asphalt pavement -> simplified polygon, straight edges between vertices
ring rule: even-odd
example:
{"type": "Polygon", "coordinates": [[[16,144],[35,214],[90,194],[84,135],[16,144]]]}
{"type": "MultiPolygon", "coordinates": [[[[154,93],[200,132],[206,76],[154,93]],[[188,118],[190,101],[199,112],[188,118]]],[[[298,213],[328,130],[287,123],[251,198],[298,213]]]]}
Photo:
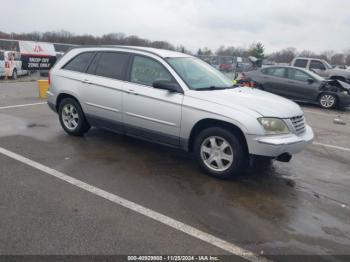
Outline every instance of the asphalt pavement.
{"type": "Polygon", "coordinates": [[[298,154],[288,163],[275,162],[271,165],[258,163],[233,180],[223,181],[204,175],[198,168],[192,156],[184,152],[115,134],[101,129],[93,129],[83,137],[71,137],[65,134],[59,124],[57,115],[48,108],[44,100],[37,98],[36,82],[18,82],[14,83],[0,83],[0,147],[56,171],[90,185],[90,191],[53,176],[22,161],[0,153],[0,254],[20,255],[27,254],[174,254],[201,254],[224,255],[233,254],[227,250],[247,251],[257,255],[323,255],[324,260],[344,260],[330,255],[350,255],[350,111],[322,110],[315,106],[303,105],[307,122],[313,127],[315,134],[315,144],[298,154]],[[173,226],[112,201],[94,194],[96,188],[184,224],[184,227],[173,226]],[[186,226],[203,232],[197,235],[182,229],[186,226]],[[340,117],[347,125],[333,124],[334,119],[340,117]],[[229,248],[221,248],[219,240],[224,240],[229,248]],[[205,233],[209,234],[209,238],[200,238],[205,233]],[[212,243],[207,239],[214,239],[212,243]]]}

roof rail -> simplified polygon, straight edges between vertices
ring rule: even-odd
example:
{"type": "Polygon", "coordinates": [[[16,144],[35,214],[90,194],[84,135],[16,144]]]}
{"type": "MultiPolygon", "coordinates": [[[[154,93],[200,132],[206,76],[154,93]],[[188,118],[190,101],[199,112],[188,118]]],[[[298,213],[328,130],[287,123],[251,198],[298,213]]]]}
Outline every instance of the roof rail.
{"type": "MultiPolygon", "coordinates": [[[[163,58],[162,56],[156,53],[149,50],[142,49],[142,47],[141,45],[139,49],[138,46],[133,47],[131,46],[113,45],[82,45],[80,46],[76,46],[70,49],[83,48],[118,48],[127,50],[140,51],[145,52],[151,54],[152,54],[161,58],[163,58]]],[[[147,48],[149,47],[144,47],[147,48]]]]}

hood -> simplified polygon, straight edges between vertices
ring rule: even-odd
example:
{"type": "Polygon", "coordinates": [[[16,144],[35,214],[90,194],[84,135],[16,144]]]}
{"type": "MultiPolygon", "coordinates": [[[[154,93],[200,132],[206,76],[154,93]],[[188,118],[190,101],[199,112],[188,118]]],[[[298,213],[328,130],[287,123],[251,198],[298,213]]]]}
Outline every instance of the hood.
{"type": "Polygon", "coordinates": [[[198,91],[192,90],[186,92],[186,95],[199,99],[226,106],[238,110],[243,107],[243,109],[248,109],[257,113],[265,117],[290,118],[296,116],[303,115],[303,112],[299,106],[292,101],[270,93],[253,88],[247,87],[239,87],[239,88],[219,90],[198,91]]]}
{"type": "Polygon", "coordinates": [[[331,69],[332,73],[337,75],[347,77],[345,78],[350,78],[350,71],[345,70],[336,68],[332,68],[334,69],[331,69]]]}

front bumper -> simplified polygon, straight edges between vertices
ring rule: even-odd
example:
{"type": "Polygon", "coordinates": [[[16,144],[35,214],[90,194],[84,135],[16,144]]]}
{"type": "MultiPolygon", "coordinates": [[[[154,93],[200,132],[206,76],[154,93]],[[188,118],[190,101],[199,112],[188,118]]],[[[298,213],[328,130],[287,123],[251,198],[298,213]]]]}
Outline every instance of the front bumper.
{"type": "Polygon", "coordinates": [[[339,106],[341,107],[345,107],[350,106],[350,95],[340,94],[338,95],[339,101],[339,106]]]}
{"type": "Polygon", "coordinates": [[[314,135],[312,130],[310,126],[306,125],[306,130],[303,134],[299,136],[295,134],[282,135],[276,136],[266,136],[246,135],[247,142],[249,151],[250,154],[275,158],[283,154],[288,154],[292,155],[302,151],[305,147],[313,142],[314,135]]]}

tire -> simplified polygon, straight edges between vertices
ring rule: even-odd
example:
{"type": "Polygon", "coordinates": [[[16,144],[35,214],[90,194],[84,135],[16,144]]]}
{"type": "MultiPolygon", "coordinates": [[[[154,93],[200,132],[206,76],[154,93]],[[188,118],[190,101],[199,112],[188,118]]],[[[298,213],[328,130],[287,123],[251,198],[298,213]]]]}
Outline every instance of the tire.
{"type": "Polygon", "coordinates": [[[247,159],[241,143],[233,133],[227,129],[218,127],[212,127],[205,129],[197,135],[194,145],[194,150],[195,156],[200,167],[209,175],[222,179],[232,178],[238,175],[247,159]],[[224,143],[226,143],[226,146],[222,147],[224,143]]]}
{"type": "Polygon", "coordinates": [[[16,80],[18,75],[17,76],[17,71],[15,68],[12,73],[12,78],[11,76],[12,80],[16,80]]]}
{"type": "Polygon", "coordinates": [[[321,108],[327,109],[331,109],[336,107],[338,103],[338,99],[337,96],[331,93],[323,93],[319,96],[318,101],[318,102],[321,108]]]}
{"type": "Polygon", "coordinates": [[[73,136],[81,136],[87,132],[90,128],[90,126],[86,119],[84,114],[79,103],[74,99],[72,98],[64,98],[59,105],[59,111],[58,109],[59,119],[60,123],[65,132],[73,136]]]}

